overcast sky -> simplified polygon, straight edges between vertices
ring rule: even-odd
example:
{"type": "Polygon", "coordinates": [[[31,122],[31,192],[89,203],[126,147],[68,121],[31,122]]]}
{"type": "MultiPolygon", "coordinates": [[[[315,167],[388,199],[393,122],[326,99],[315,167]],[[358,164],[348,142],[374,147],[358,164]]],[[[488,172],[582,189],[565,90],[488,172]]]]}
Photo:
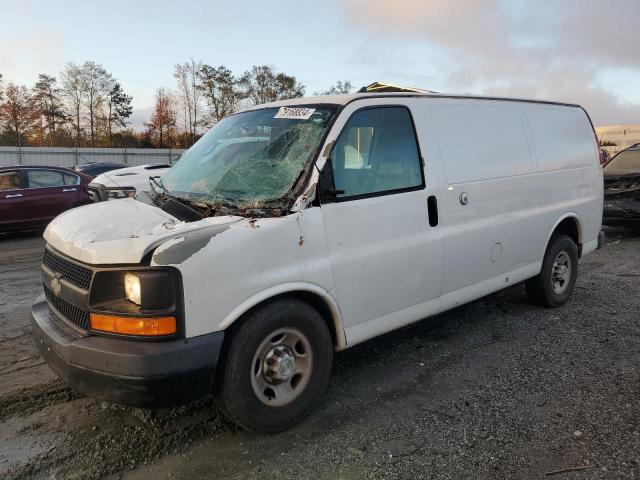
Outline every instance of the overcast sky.
{"type": "Polygon", "coordinates": [[[173,64],[193,58],[212,65],[226,65],[238,74],[256,64],[269,64],[296,77],[307,86],[307,94],[327,88],[336,81],[349,79],[357,88],[376,80],[421,87],[442,92],[486,94],[540,98],[580,103],[587,108],[597,125],[640,122],[640,0],[317,0],[219,1],[115,0],[96,2],[89,0],[0,0],[3,23],[0,32],[0,71],[5,80],[33,85],[38,73],[58,74],[67,62],[95,61],[104,65],[134,97],[137,124],[148,112],[157,86],[174,87],[173,64]]]}

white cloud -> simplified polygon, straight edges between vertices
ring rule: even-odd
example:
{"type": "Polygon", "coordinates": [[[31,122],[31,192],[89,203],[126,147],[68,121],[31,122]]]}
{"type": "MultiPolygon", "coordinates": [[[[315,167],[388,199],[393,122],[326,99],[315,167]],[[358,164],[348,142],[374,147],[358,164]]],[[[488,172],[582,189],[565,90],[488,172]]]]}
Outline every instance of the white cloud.
{"type": "MultiPolygon", "coordinates": [[[[640,15],[640,0],[618,0],[612,3],[595,0],[540,0],[536,2],[521,0],[467,0],[461,1],[439,0],[344,0],[345,11],[349,20],[364,30],[381,37],[400,38],[439,47],[447,51],[451,61],[440,82],[449,91],[461,91],[551,99],[580,103],[588,109],[597,124],[632,122],[640,123],[640,105],[624,98],[624,94],[609,89],[601,80],[609,69],[620,71],[640,72],[640,28],[636,25],[640,15]]],[[[407,78],[419,76],[423,71],[409,71],[404,74],[407,78]]]]}

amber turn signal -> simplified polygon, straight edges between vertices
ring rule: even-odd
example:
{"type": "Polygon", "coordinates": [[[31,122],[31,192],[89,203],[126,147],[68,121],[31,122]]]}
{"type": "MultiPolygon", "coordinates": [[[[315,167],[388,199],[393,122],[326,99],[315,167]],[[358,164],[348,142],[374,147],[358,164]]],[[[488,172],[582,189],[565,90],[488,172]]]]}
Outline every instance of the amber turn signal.
{"type": "Polygon", "coordinates": [[[128,317],[91,313],[90,316],[91,329],[112,333],[128,335],[151,336],[155,336],[168,335],[176,333],[176,318],[171,316],[161,317],[128,317]]]}

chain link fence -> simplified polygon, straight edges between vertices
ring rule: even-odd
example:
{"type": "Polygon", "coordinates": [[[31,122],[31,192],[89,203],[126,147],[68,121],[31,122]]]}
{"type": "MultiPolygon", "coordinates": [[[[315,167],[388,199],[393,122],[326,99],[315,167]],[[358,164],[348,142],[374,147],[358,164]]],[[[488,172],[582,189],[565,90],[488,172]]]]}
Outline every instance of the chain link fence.
{"type": "Polygon", "coordinates": [[[120,163],[132,166],[148,164],[167,164],[182,153],[184,149],[154,149],[132,148],[81,148],[43,147],[0,147],[0,166],[19,165],[58,166],[71,168],[75,166],[99,161],[120,163]]]}

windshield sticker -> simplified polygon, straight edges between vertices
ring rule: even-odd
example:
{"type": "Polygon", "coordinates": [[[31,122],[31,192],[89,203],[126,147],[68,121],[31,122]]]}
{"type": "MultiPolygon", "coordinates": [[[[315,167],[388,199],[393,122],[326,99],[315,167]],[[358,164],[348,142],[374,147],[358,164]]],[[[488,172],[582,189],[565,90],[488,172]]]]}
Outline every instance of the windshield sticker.
{"type": "Polygon", "coordinates": [[[284,107],[280,107],[280,108],[274,118],[281,119],[294,119],[305,120],[309,119],[311,115],[315,112],[316,108],[300,108],[284,107]]]}

